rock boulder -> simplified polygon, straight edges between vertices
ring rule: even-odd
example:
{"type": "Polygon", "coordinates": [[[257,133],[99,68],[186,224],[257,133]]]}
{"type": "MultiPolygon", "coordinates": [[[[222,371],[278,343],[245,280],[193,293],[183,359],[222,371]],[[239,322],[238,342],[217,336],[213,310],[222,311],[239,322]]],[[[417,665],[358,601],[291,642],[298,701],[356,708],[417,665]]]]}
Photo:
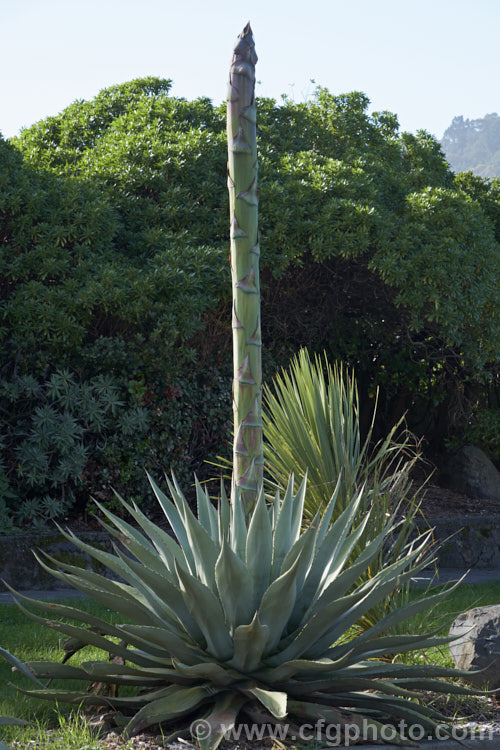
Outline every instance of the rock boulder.
{"type": "Polygon", "coordinates": [[[482,498],[498,502],[500,507],[500,473],[492,462],[483,451],[475,446],[464,446],[451,456],[439,476],[439,481],[442,486],[473,498],[482,498]]]}
{"type": "Polygon", "coordinates": [[[482,670],[481,674],[471,674],[470,682],[478,688],[500,689],[500,605],[491,605],[471,609],[460,615],[454,621],[450,629],[450,636],[461,636],[449,646],[451,655],[456,668],[469,671],[482,670]]]}

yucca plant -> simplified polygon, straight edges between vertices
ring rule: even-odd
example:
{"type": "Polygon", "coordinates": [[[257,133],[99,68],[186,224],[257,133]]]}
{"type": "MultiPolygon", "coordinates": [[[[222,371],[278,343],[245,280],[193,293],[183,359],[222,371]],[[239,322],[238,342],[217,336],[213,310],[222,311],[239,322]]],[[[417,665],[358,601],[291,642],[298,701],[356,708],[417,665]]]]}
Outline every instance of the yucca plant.
{"type": "MultiPolygon", "coordinates": [[[[372,436],[376,409],[375,405],[370,426],[363,440],[361,432],[359,399],[354,375],[341,363],[330,364],[326,355],[311,357],[306,348],[301,350],[292,359],[289,366],[276,375],[271,385],[265,385],[263,399],[264,458],[267,473],[277,486],[285,487],[292,472],[299,481],[308,475],[308,491],[304,509],[305,520],[309,521],[328,504],[334,489],[338,486],[338,497],[335,514],[340,514],[352,497],[363,488],[364,501],[358,509],[360,521],[373,503],[377,508],[353,552],[354,556],[382,531],[390,515],[397,513],[401,522],[393,532],[391,542],[363,573],[366,580],[385,565],[398,559],[415,529],[415,520],[419,510],[418,500],[411,486],[409,475],[418,458],[418,449],[400,429],[401,423],[396,424],[376,446],[372,448],[372,436]]],[[[409,599],[409,585],[398,584],[392,593],[364,615],[358,626],[362,628],[372,625],[387,613],[409,599]]]]}
{"type": "MultiPolygon", "coordinates": [[[[415,462],[416,451],[407,437],[396,439],[402,423],[398,422],[375,448],[371,447],[376,405],[366,437],[362,438],[359,399],[354,375],[341,363],[330,364],[326,355],[315,355],[313,360],[306,349],[302,349],[292,359],[289,366],[276,375],[271,384],[264,387],[264,407],[263,420],[265,439],[264,455],[268,474],[281,486],[285,486],[292,471],[299,481],[308,474],[308,495],[304,510],[306,518],[310,520],[327,505],[338,482],[339,490],[338,511],[342,509],[356,491],[365,483],[371,487],[373,495],[381,498],[391,496],[394,507],[408,491],[408,475],[415,462]]],[[[412,507],[407,504],[405,511],[411,513],[412,507]]]]}
{"type": "Polygon", "coordinates": [[[400,622],[441,599],[445,592],[405,605],[359,635],[345,636],[365,611],[429,562],[428,535],[421,536],[414,550],[357,586],[362,571],[379,554],[392,522],[346,568],[346,562],[376,510],[369,511],[361,523],[354,522],[364,497],[360,491],[331,525],[339,491],[338,486],[324,513],[302,531],[306,481],[293,493],[293,476],[282,500],[278,492],[272,505],[267,507],[262,488],[247,525],[238,491],[230,503],[223,493],[216,511],[206,491],[197,483],[198,518],[194,515],[175,481],[168,482],[172,501],[150,480],[155,493],[176,539],[152,523],[136,506],[121,502],[137,525],[130,524],[99,505],[110,523],[102,523],[120,544],[113,554],[96,549],[69,533],[65,534],[76,546],[120,576],[119,582],[43,555],[39,563],[53,575],[123,615],[130,622],[114,625],[70,606],[35,600],[16,594],[38,610],[63,619],[47,619],[23,608],[27,616],[84,645],[100,648],[112,661],[84,661],[79,667],[51,662],[30,662],[25,665],[36,678],[84,681],[94,689],[61,690],[56,687],[25,691],[32,696],[85,706],[108,706],[117,711],[126,736],[160,722],[174,722],[176,735],[197,716],[207,721],[211,731],[201,744],[214,747],[239,718],[273,724],[286,722],[292,733],[301,722],[325,718],[328,724],[377,728],[396,719],[422,725],[431,732],[442,717],[426,706],[414,702],[418,689],[467,694],[467,689],[436,679],[464,673],[436,667],[396,665],[384,661],[385,654],[438,645],[450,640],[429,635],[379,636],[392,624],[400,622]],[[105,689],[111,685],[140,687],[136,696],[120,696],[105,689]]]}

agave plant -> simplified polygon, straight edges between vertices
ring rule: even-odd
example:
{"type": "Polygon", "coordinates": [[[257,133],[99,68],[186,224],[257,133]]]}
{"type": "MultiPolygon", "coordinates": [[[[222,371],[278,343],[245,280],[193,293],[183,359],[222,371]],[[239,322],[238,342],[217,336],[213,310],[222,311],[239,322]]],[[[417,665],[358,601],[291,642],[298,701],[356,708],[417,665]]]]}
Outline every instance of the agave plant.
{"type": "Polygon", "coordinates": [[[83,592],[125,618],[119,625],[69,606],[16,596],[50,618],[22,608],[31,619],[69,637],[64,663],[28,662],[24,668],[37,680],[50,679],[50,683],[27,694],[83,706],[109,706],[127,736],[160,722],[174,723],[176,736],[198,716],[210,730],[198,738],[201,746],[216,748],[222,737],[240,718],[270,725],[284,723],[293,736],[301,724],[319,719],[328,726],[376,729],[397,719],[433,730],[442,717],[427,706],[415,702],[418,689],[460,693],[472,692],[439,679],[463,674],[455,669],[387,663],[386,655],[445,643],[451,639],[427,635],[384,635],[389,628],[442,599],[444,592],[405,605],[359,633],[351,628],[367,612],[429,562],[429,534],[402,550],[402,554],[365,581],[361,574],[377,558],[394,525],[391,517],[362,549],[358,543],[369,526],[375,525],[379,508],[367,500],[368,491],[364,485],[343,499],[341,513],[336,511],[342,487],[339,481],[327,506],[304,527],[305,477],[295,493],[293,475],[282,498],[279,491],[268,507],[262,484],[262,445],[255,124],[255,49],[249,24],[238,38],[231,67],[228,101],[228,136],[233,288],[234,395],[235,429],[233,484],[230,503],[222,487],[218,509],[197,482],[197,518],[174,480],[168,481],[170,499],[150,480],[174,537],[148,519],[137,506],[118,498],[133,521],[133,525],[99,505],[108,522],[102,524],[116,540],[114,554],[91,547],[69,531],[65,537],[118,576],[118,580],[44,556],[38,557],[40,564],[57,578],[83,592]],[[100,649],[109,659],[69,665],[69,658],[87,645],[100,649]],[[76,681],[75,690],[61,689],[51,683],[59,679],[76,681]]]}
{"type": "Polygon", "coordinates": [[[159,722],[174,722],[177,734],[196,717],[204,719],[211,733],[200,743],[213,748],[238,719],[274,724],[286,721],[289,730],[318,718],[337,726],[379,727],[397,718],[432,730],[442,717],[426,706],[411,701],[417,689],[463,693],[471,691],[437,679],[463,673],[433,666],[409,666],[386,663],[384,655],[447,643],[450,639],[418,635],[380,636],[390,625],[404,620],[444,597],[445,591],[411,603],[385,617],[362,634],[348,633],[360,616],[393,590],[397,580],[405,581],[429,562],[427,534],[420,538],[415,548],[365,582],[359,582],[361,573],[379,553],[392,522],[346,568],[346,562],[376,511],[369,511],[360,524],[355,520],[363,500],[362,490],[331,524],[339,491],[338,486],[323,514],[302,531],[306,481],[294,494],[292,477],[283,498],[278,494],[268,508],[262,489],[247,524],[238,491],[230,503],[223,492],[216,510],[205,490],[197,483],[197,518],[174,480],[169,485],[171,500],[150,480],[155,493],[176,539],[151,522],[136,506],[119,499],[136,524],[130,524],[100,505],[109,522],[102,523],[118,542],[114,554],[91,547],[71,533],[63,532],[76,546],[120,576],[120,581],[43,556],[39,563],[54,576],[98,600],[130,621],[114,625],[70,606],[20,597],[37,609],[64,619],[48,619],[22,608],[29,617],[84,645],[93,645],[109,655],[110,661],[83,661],[80,666],[49,662],[28,662],[25,667],[38,679],[87,681],[93,690],[63,690],[52,686],[26,692],[32,696],[87,706],[107,706],[119,712],[127,736],[159,722]],[[120,696],[108,686],[139,686],[137,695],[120,696]]]}

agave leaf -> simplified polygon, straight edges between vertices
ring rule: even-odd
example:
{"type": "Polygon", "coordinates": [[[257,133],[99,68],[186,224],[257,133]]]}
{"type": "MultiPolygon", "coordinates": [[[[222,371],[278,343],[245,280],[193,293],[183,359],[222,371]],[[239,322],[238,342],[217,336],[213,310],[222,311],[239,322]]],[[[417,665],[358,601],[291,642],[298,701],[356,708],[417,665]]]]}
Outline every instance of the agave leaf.
{"type": "Polygon", "coordinates": [[[171,686],[168,690],[168,694],[149,703],[136,714],[126,726],[123,733],[125,737],[137,732],[151,725],[176,718],[190,712],[206,699],[209,695],[214,694],[214,688],[198,687],[185,688],[180,686],[171,686]]]}
{"type": "Polygon", "coordinates": [[[298,560],[297,576],[296,579],[297,590],[301,591],[305,579],[309,571],[314,555],[314,551],[317,534],[317,522],[319,519],[319,513],[306,530],[292,546],[283,561],[280,576],[284,573],[298,560]]]}
{"type": "Polygon", "coordinates": [[[294,481],[293,473],[289,478],[287,489],[284,496],[275,525],[273,541],[273,549],[271,575],[271,580],[276,579],[279,575],[283,561],[291,545],[292,531],[292,516],[294,497],[293,493],[294,481]]]}
{"type": "MultiPolygon", "coordinates": [[[[61,534],[69,541],[80,549],[88,554],[91,558],[96,560],[104,565],[108,568],[124,578],[126,578],[126,574],[127,570],[121,560],[114,555],[94,547],[82,541],[72,532],[66,532],[63,528],[56,524],[57,527],[61,534]]],[[[61,567],[63,567],[63,563],[59,563],[54,558],[50,557],[47,553],[43,553],[45,557],[61,567]]],[[[80,567],[76,569],[82,570],[80,567]]]]}
{"type": "MultiPolygon", "coordinates": [[[[114,528],[99,518],[100,525],[125,548],[127,552],[131,554],[150,568],[160,574],[164,571],[169,569],[166,560],[160,556],[158,550],[151,544],[151,550],[139,543],[134,539],[125,536],[124,532],[114,528]]],[[[182,561],[186,565],[185,560],[182,561]]]]}
{"type": "Polygon", "coordinates": [[[9,663],[32,681],[36,683],[42,687],[44,687],[42,683],[37,678],[29,668],[21,661],[4,648],[0,648],[0,655],[9,663]]]}
{"type": "Polygon", "coordinates": [[[329,568],[327,575],[321,579],[319,590],[322,590],[325,585],[327,580],[331,581],[336,578],[347,564],[352,552],[364,533],[368,524],[372,521],[371,513],[367,513],[361,523],[356,526],[340,545],[337,554],[329,568]]]}
{"type": "MultiPolygon", "coordinates": [[[[173,654],[187,663],[197,663],[202,659],[203,653],[198,647],[190,645],[187,641],[175,633],[164,627],[156,627],[128,624],[120,625],[120,630],[131,642],[142,643],[145,655],[152,654],[156,654],[157,650],[153,644],[161,647],[162,651],[159,652],[162,656],[164,663],[170,666],[173,654]]],[[[156,666],[161,663],[161,659],[157,659],[141,666],[156,666]]],[[[128,661],[134,661],[129,658],[128,661]]]]}
{"type": "Polygon", "coordinates": [[[328,574],[330,568],[337,554],[339,547],[345,539],[354,521],[356,514],[363,499],[363,494],[361,490],[354,501],[346,507],[326,533],[323,541],[319,543],[319,536],[322,529],[322,523],[318,530],[315,557],[302,588],[297,610],[294,614],[294,621],[302,621],[307,610],[311,604],[322,581],[328,574]]]}
{"type": "Polygon", "coordinates": [[[134,573],[137,587],[151,604],[152,608],[160,614],[165,621],[169,622],[175,631],[183,630],[195,641],[202,639],[202,632],[195,620],[190,614],[186,606],[180,590],[166,570],[160,575],[150,569],[146,565],[124,557],[119,549],[115,551],[121,556],[134,573]]]}
{"type": "Polygon", "coordinates": [[[279,514],[280,509],[281,505],[280,491],[279,486],[274,496],[273,502],[269,509],[269,514],[273,531],[274,532],[279,514]]]}
{"type": "Polygon", "coordinates": [[[34,674],[41,678],[64,679],[75,679],[84,680],[88,677],[83,669],[66,664],[56,662],[44,661],[30,661],[25,664],[34,674]]]}
{"type": "MultiPolygon", "coordinates": [[[[246,544],[246,565],[251,583],[245,588],[239,590],[244,592],[250,601],[250,606],[254,613],[257,609],[264,593],[269,586],[273,544],[273,537],[271,523],[266,505],[263,485],[258,495],[256,504],[250,519],[246,544]]],[[[243,619],[240,623],[249,622],[251,618],[245,621],[243,619]]]]}
{"type": "Polygon", "coordinates": [[[328,503],[322,513],[320,524],[318,528],[317,543],[318,549],[322,544],[330,526],[333,513],[336,507],[340,492],[342,475],[340,472],[334,490],[328,503]]]}
{"type": "Polygon", "coordinates": [[[204,662],[193,665],[186,665],[174,658],[174,666],[176,671],[183,676],[189,677],[193,680],[205,680],[218,686],[230,685],[239,679],[241,680],[241,675],[235,671],[225,669],[215,662],[204,662]]]}
{"type": "Polygon", "coordinates": [[[132,588],[120,583],[108,580],[98,574],[61,563],[58,564],[67,569],[72,567],[78,574],[72,575],[55,570],[46,565],[35,555],[40,565],[54,577],[65,582],[70,586],[77,589],[138,623],[145,624],[156,624],[164,622],[155,613],[149,611],[146,602],[131,594],[132,588]],[[93,585],[93,581],[98,581],[98,585],[93,585]]]}
{"type": "Polygon", "coordinates": [[[291,526],[291,540],[292,544],[298,540],[300,535],[303,518],[304,503],[306,494],[307,482],[307,469],[306,471],[294,499],[292,507],[291,526]]]}
{"type": "Polygon", "coordinates": [[[252,593],[254,582],[250,573],[240,559],[230,547],[228,542],[224,538],[215,569],[215,575],[219,597],[226,615],[226,619],[231,628],[250,622],[255,612],[252,593]]]}
{"type": "Polygon", "coordinates": [[[194,561],[196,574],[199,580],[213,592],[217,591],[215,579],[215,566],[219,553],[219,549],[201,523],[195,518],[189,508],[186,512],[185,526],[190,547],[191,548],[194,561]]]}
{"type": "MultiPolygon", "coordinates": [[[[413,690],[421,690],[437,692],[446,692],[447,694],[466,695],[485,695],[485,691],[478,689],[474,690],[469,686],[458,685],[453,683],[444,683],[440,680],[427,678],[410,678],[402,679],[398,678],[397,685],[413,690]]],[[[467,676],[471,676],[471,671],[468,671],[467,676]]],[[[481,672],[479,669],[476,673],[481,672]]]]}
{"type": "Polygon", "coordinates": [[[287,694],[284,692],[267,690],[257,687],[252,687],[243,690],[244,694],[253,696],[275,717],[282,720],[287,714],[287,694]]]}
{"type": "Polygon", "coordinates": [[[276,667],[262,669],[255,673],[255,676],[261,681],[271,684],[277,684],[289,679],[298,673],[304,677],[308,676],[312,673],[321,672],[333,672],[342,668],[348,662],[350,655],[350,651],[339,659],[335,661],[330,659],[312,660],[305,660],[299,659],[286,662],[276,667]]]}
{"type": "MultiPolygon", "coordinates": [[[[317,722],[320,720],[331,726],[340,727],[357,726],[360,731],[359,740],[369,740],[369,735],[374,736],[381,736],[381,730],[387,731],[386,725],[366,716],[337,709],[333,707],[328,707],[321,703],[314,703],[303,701],[289,700],[289,711],[295,715],[317,722]]],[[[419,746],[409,740],[403,740],[395,729],[394,735],[391,739],[391,743],[398,745],[408,745],[414,747],[419,746]]],[[[343,740],[341,735],[335,738],[335,744],[341,744],[343,740]]],[[[327,734],[326,739],[331,741],[331,737],[327,734]]],[[[320,723],[317,727],[317,729],[321,727],[320,723]]]]}
{"type": "Polygon", "coordinates": [[[210,508],[207,506],[211,505],[210,501],[200,484],[196,476],[195,477],[195,483],[197,503],[197,516],[200,523],[210,535],[212,527],[210,517],[210,508]]]}
{"type": "MultiPolygon", "coordinates": [[[[31,726],[32,724],[25,720],[17,718],[4,716],[0,716],[0,726],[14,725],[19,726],[31,726]]],[[[8,750],[7,746],[0,742],[0,749],[5,748],[8,750]]]]}
{"type": "Polygon", "coordinates": [[[170,669],[163,667],[159,668],[141,669],[114,662],[106,662],[92,661],[82,663],[81,667],[86,674],[96,678],[100,681],[126,685],[134,685],[150,687],[163,685],[167,682],[183,685],[191,686],[193,680],[180,674],[174,669],[170,669]]]}
{"type": "Polygon", "coordinates": [[[439,638],[435,637],[431,634],[430,637],[414,635],[405,636],[399,635],[376,638],[370,642],[365,644],[363,648],[359,649],[351,642],[351,650],[356,659],[361,658],[365,659],[368,658],[386,656],[395,653],[401,654],[418,649],[438,647],[449,644],[451,639],[447,636],[439,638]]]}
{"type": "MultiPolygon", "coordinates": [[[[314,659],[323,657],[328,647],[315,648],[319,640],[326,632],[329,638],[331,630],[337,627],[341,630],[341,634],[345,631],[342,624],[360,601],[364,600],[370,595],[358,590],[353,593],[327,605],[323,609],[318,611],[302,626],[281,641],[280,645],[283,649],[275,655],[268,657],[267,661],[270,666],[277,666],[282,662],[301,658],[314,659]]],[[[329,644],[334,643],[335,639],[329,640],[329,644]]]]}
{"type": "Polygon", "coordinates": [[[326,692],[330,695],[341,692],[348,692],[377,691],[381,693],[414,699],[418,699],[420,694],[410,690],[390,680],[379,680],[361,677],[341,678],[336,675],[332,677],[306,681],[300,680],[285,682],[281,686],[289,695],[308,695],[313,693],[326,692]]]}
{"type": "Polygon", "coordinates": [[[298,615],[301,610],[297,608],[297,617],[295,613],[290,622],[290,629],[294,629],[298,627],[299,623],[303,622],[313,614],[316,610],[321,608],[327,604],[346,595],[366,570],[371,560],[373,560],[380,551],[385,537],[385,530],[371,540],[363,552],[352,565],[349,566],[335,577],[330,574],[323,582],[311,604],[307,610],[303,612],[299,620],[298,615]]]}
{"type": "Polygon", "coordinates": [[[237,670],[246,674],[250,674],[257,669],[261,661],[263,652],[269,638],[270,632],[269,627],[261,624],[257,613],[256,613],[250,625],[241,625],[236,628],[233,634],[234,654],[229,664],[237,670]]]}
{"type": "Polygon", "coordinates": [[[199,624],[207,643],[207,651],[219,660],[225,661],[233,656],[233,646],[224,617],[224,613],[220,602],[209,588],[188,573],[177,567],[177,574],[179,578],[182,594],[189,611],[199,624]]]}
{"type": "Polygon", "coordinates": [[[149,607],[164,623],[168,623],[171,629],[181,632],[184,630],[197,640],[201,635],[201,631],[185,607],[180,591],[173,581],[169,572],[165,569],[163,576],[160,576],[143,564],[125,556],[119,549],[115,547],[115,552],[130,570],[127,578],[135,587],[149,607]]]}
{"type": "MultiPolygon", "coordinates": [[[[152,477],[148,474],[148,478],[157,499],[178,541],[186,560],[189,569],[193,574],[195,570],[194,559],[189,544],[183,518],[174,504],[166,496],[160,489],[154,481],[152,477]]],[[[166,477],[167,484],[173,497],[176,490],[170,481],[168,477],[166,477]]]]}
{"type": "Polygon", "coordinates": [[[410,677],[429,677],[433,678],[444,677],[453,677],[471,675],[470,671],[432,665],[428,664],[422,665],[404,664],[394,663],[385,661],[381,662],[372,660],[364,662],[357,662],[355,669],[358,674],[379,677],[384,677],[389,676],[394,679],[410,677]]]}
{"type": "MultiPolygon", "coordinates": [[[[155,658],[156,654],[151,653],[149,657],[145,655],[139,654],[111,641],[104,637],[89,629],[77,627],[63,622],[50,620],[38,616],[28,611],[17,601],[17,606],[32,620],[52,629],[77,639],[84,644],[92,645],[114,656],[120,656],[126,660],[131,661],[143,666],[156,666],[159,660],[155,658]]],[[[158,655],[164,654],[156,650],[158,655]]]]}
{"type": "Polygon", "coordinates": [[[87,612],[79,610],[70,606],[48,601],[37,600],[26,596],[21,593],[16,591],[6,583],[5,584],[14,595],[24,601],[40,610],[49,614],[73,619],[84,623],[89,626],[97,627],[108,635],[122,638],[120,630],[113,625],[87,612]]]}
{"type": "Polygon", "coordinates": [[[235,488],[234,495],[231,505],[230,544],[231,548],[244,563],[246,554],[247,528],[240,494],[237,488],[235,488]]]}
{"type": "Polygon", "coordinates": [[[265,626],[269,627],[269,637],[265,649],[264,654],[270,653],[277,647],[295,603],[296,595],[296,579],[300,558],[297,558],[291,568],[273,582],[265,592],[258,610],[259,621],[265,626]]]}
{"type": "Polygon", "coordinates": [[[219,544],[222,544],[222,538],[228,533],[231,515],[230,504],[225,489],[224,483],[221,476],[220,488],[219,509],[219,520],[221,527],[219,534],[219,544]]]}
{"type": "Polygon", "coordinates": [[[219,541],[218,532],[218,523],[217,512],[213,505],[207,492],[201,485],[195,475],[195,482],[197,501],[198,519],[213,541],[219,541]]]}
{"type": "MultiPolygon", "coordinates": [[[[325,624],[325,616],[329,613],[338,611],[338,602],[334,602],[317,611],[305,626],[302,632],[305,642],[308,629],[310,646],[302,652],[306,658],[317,658],[325,654],[325,650],[359,620],[360,616],[372,606],[394,590],[395,585],[398,580],[391,577],[386,580],[377,580],[375,576],[370,582],[369,589],[366,584],[357,590],[359,593],[367,592],[355,601],[350,608],[335,616],[333,626],[323,629],[325,624]],[[311,632],[317,632],[313,642],[311,642],[311,632]]],[[[406,573],[399,575],[399,580],[402,584],[414,574],[411,570],[406,573]]],[[[400,566],[404,566],[405,562],[403,560],[400,566]]],[[[344,601],[349,598],[344,596],[344,601]]]]}
{"type": "Polygon", "coordinates": [[[26,690],[15,685],[16,690],[22,694],[44,700],[74,704],[81,706],[101,706],[105,705],[110,707],[110,709],[121,708],[138,709],[147,701],[147,697],[135,696],[137,697],[108,697],[101,694],[96,695],[81,691],[44,688],[40,690],[26,690]]]}
{"type": "MultiPolygon", "coordinates": [[[[459,585],[463,579],[460,579],[458,582],[449,588],[435,594],[406,604],[391,612],[367,630],[362,634],[352,641],[352,646],[358,654],[357,645],[366,640],[370,640],[375,636],[381,633],[399,623],[427,609],[444,598],[459,585]]],[[[413,575],[414,568],[407,573],[406,577],[413,575]]]]}
{"type": "Polygon", "coordinates": [[[209,728],[210,732],[203,733],[203,737],[198,738],[197,742],[201,750],[215,750],[218,746],[224,737],[235,725],[238,714],[242,706],[246,700],[245,696],[235,693],[223,693],[216,697],[215,705],[212,711],[203,717],[203,730],[209,728]]]}
{"type": "Polygon", "coordinates": [[[130,514],[149,536],[153,544],[157,554],[168,570],[173,573],[174,569],[174,559],[183,568],[187,570],[191,569],[190,565],[191,555],[186,553],[186,550],[179,545],[177,541],[166,532],[155,524],[139,509],[135,503],[133,507],[123,500],[122,503],[130,514]]]}

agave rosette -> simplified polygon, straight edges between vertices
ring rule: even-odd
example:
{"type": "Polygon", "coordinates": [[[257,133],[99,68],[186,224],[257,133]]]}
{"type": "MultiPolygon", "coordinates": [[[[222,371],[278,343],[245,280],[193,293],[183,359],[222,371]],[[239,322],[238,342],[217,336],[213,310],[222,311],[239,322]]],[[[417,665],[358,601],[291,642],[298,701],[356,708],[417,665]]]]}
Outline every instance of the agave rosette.
{"type": "Polygon", "coordinates": [[[306,481],[293,493],[293,476],[282,499],[278,493],[268,506],[262,490],[247,523],[238,493],[231,504],[223,492],[216,510],[206,490],[197,483],[198,518],[193,513],[174,479],[169,485],[172,501],[150,480],[155,493],[176,538],[168,534],[145,516],[137,505],[121,501],[135,522],[133,526],[99,505],[109,522],[101,522],[117,541],[114,553],[102,551],[65,532],[68,539],[98,562],[115,572],[121,580],[111,580],[96,572],[57,561],[47,555],[39,562],[56,577],[119,613],[127,622],[115,625],[68,605],[39,601],[16,594],[37,609],[65,619],[53,620],[25,611],[29,617],[75,640],[75,644],[96,646],[113,660],[85,661],[79,666],[50,662],[28,662],[27,667],[38,678],[86,681],[95,686],[118,686],[112,694],[49,687],[25,692],[38,697],[88,706],[108,706],[118,712],[127,736],[159,722],[175,722],[176,734],[196,717],[206,719],[212,730],[204,742],[213,747],[237,720],[288,724],[289,728],[320,718],[338,726],[349,724],[379,725],[397,718],[432,729],[441,718],[432,709],[415,701],[419,689],[447,692],[472,692],[438,678],[462,674],[440,667],[392,664],[386,655],[442,644],[450,640],[430,635],[383,635],[388,628],[439,601],[445,592],[409,603],[361,633],[352,627],[375,604],[429,562],[428,535],[423,535],[403,556],[363,583],[360,575],[378,554],[391,528],[390,524],[352,560],[352,552],[375,510],[369,511],[360,524],[357,520],[363,489],[331,524],[339,487],[324,512],[302,531],[306,481]],[[137,695],[119,696],[119,686],[136,686],[137,695]]]}

